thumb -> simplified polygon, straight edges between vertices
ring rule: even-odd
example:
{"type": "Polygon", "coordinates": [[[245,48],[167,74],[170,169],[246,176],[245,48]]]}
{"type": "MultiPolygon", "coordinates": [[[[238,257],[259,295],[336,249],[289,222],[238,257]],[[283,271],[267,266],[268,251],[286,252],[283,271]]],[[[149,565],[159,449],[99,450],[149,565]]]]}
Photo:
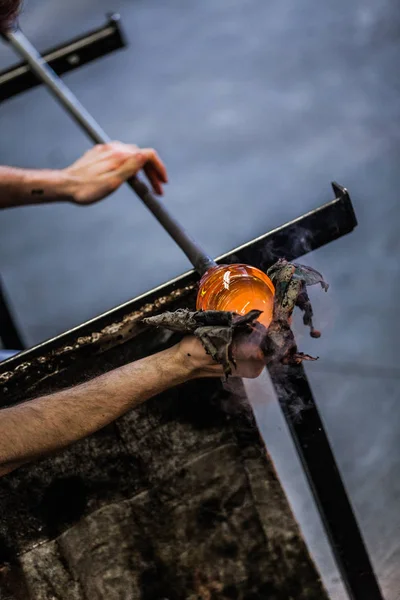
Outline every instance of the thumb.
{"type": "Polygon", "coordinates": [[[117,169],[115,174],[121,178],[121,179],[126,180],[134,176],[143,168],[147,161],[147,158],[145,154],[140,152],[136,152],[136,153],[128,157],[126,161],[117,169]]]}

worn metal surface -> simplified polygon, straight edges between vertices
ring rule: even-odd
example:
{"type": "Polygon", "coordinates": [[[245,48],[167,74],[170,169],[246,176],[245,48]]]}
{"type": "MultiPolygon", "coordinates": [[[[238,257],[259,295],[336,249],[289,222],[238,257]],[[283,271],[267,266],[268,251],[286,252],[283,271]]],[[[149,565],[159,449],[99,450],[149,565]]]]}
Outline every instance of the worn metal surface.
{"type": "MultiPolygon", "coordinates": [[[[21,359],[15,367],[0,374],[1,393],[6,404],[13,403],[13,392],[17,393],[16,400],[27,394],[46,392],[46,383],[50,378],[52,383],[54,378],[59,372],[64,371],[78,362],[82,366],[81,360],[93,358],[109,349],[120,345],[136,336],[146,328],[138,322],[144,317],[155,314],[164,307],[173,307],[183,298],[189,303],[189,296],[195,294],[196,286],[193,282],[181,288],[169,290],[169,294],[153,297],[151,301],[141,304],[140,299],[136,303],[136,309],[121,315],[116,321],[106,325],[100,321],[88,324],[85,330],[80,332],[80,327],[74,332],[66,333],[67,341],[63,335],[50,343],[50,348],[45,344],[33,349],[33,358],[30,351],[17,356],[21,359]],[[95,325],[90,330],[88,325],[95,325]],[[57,341],[63,342],[57,345],[57,341]]],[[[5,361],[4,366],[10,365],[10,361],[5,361]]],[[[81,376],[85,378],[85,370],[81,376]]]]}

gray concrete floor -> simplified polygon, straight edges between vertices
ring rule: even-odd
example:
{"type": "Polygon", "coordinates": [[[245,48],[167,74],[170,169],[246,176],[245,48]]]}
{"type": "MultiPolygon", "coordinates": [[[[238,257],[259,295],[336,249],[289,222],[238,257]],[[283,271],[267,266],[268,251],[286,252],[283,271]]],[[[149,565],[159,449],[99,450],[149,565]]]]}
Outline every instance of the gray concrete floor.
{"type": "MultiPolygon", "coordinates": [[[[113,138],[157,147],[169,167],[170,179],[166,199],[170,208],[212,254],[220,254],[332,198],[329,183],[334,178],[350,190],[360,223],[356,232],[306,257],[305,262],[320,269],[331,284],[329,294],[313,293],[317,321],[325,336],[317,342],[309,339],[298,326],[301,350],[321,355],[321,361],[306,368],[387,600],[400,599],[400,409],[398,349],[399,245],[399,96],[400,10],[395,0],[339,0],[335,3],[286,0],[218,0],[153,2],[120,0],[54,0],[50,2],[27,0],[21,24],[40,50],[101,24],[104,12],[119,9],[128,32],[130,47],[67,76],[65,80],[113,138]]],[[[30,345],[44,340],[185,271],[189,264],[132,193],[124,189],[107,201],[87,209],[59,205],[3,211],[0,217],[0,270],[20,326],[30,345]]],[[[77,158],[90,144],[42,88],[0,105],[0,163],[31,167],[63,167],[77,158]]],[[[259,422],[295,510],[333,599],[340,600],[344,595],[293,450],[267,383],[255,382],[251,394],[259,422]]],[[[11,50],[0,46],[0,69],[15,62],[11,50]]]]}

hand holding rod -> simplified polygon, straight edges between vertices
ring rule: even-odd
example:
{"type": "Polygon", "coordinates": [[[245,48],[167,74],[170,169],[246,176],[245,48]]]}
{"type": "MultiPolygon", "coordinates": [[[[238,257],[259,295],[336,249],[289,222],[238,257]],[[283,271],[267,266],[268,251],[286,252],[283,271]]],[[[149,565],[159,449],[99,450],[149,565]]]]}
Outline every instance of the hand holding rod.
{"type": "MultiPolygon", "coordinates": [[[[29,64],[30,68],[82,128],[95,144],[103,144],[108,143],[112,140],[104,131],[91,115],[80,103],[70,90],[56,74],[22,32],[19,28],[6,32],[3,36],[13,47],[20,56],[29,64]]],[[[205,253],[203,249],[190,237],[179,223],[169,212],[161,201],[153,195],[145,183],[137,177],[133,177],[127,182],[182,250],[199,274],[203,275],[209,268],[216,265],[215,261],[205,253]]]]}

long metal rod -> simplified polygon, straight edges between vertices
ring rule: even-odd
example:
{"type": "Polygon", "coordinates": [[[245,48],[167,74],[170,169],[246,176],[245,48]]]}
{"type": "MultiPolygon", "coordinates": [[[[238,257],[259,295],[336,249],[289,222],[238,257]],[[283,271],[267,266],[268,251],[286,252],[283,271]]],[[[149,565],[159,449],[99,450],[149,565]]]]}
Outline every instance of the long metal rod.
{"type": "MultiPolygon", "coordinates": [[[[36,49],[29,41],[19,28],[14,31],[10,31],[4,34],[4,38],[12,45],[15,50],[29,65],[31,69],[91,139],[96,144],[110,143],[111,139],[90,114],[80,103],[75,96],[50,67],[36,49]]],[[[127,182],[130,186],[186,255],[189,260],[200,275],[216,264],[214,260],[188,235],[184,229],[165,207],[162,202],[153,195],[145,183],[135,176],[127,182]]]]}
{"type": "Polygon", "coordinates": [[[284,416],[296,448],[320,515],[338,568],[349,596],[350,600],[384,600],[364,541],[342,479],[326,432],[303,367],[299,365],[278,365],[268,369],[284,416]]]}

